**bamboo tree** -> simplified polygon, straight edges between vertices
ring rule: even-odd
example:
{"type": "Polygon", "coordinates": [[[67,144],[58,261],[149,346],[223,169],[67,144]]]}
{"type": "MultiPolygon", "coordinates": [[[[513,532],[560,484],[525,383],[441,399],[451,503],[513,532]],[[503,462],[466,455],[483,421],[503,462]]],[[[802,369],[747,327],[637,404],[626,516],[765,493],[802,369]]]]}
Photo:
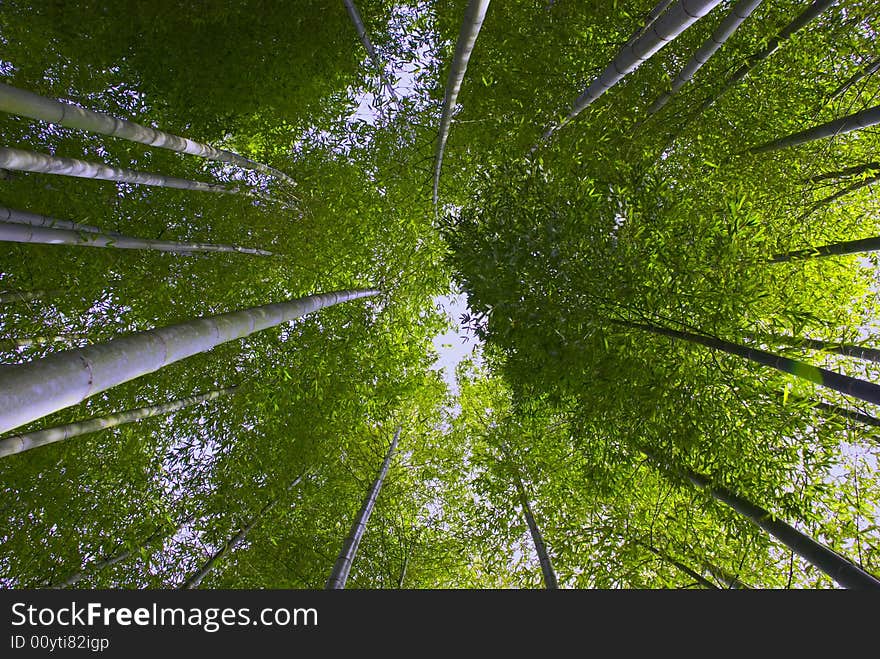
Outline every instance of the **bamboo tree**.
{"type": "Polygon", "coordinates": [[[150,146],[202,157],[211,160],[225,162],[250,170],[257,171],[280,178],[291,185],[296,185],[292,178],[278,170],[231,152],[151,128],[106,114],[85,109],[72,104],[48,98],[4,84],[0,83],[0,111],[23,116],[80,130],[117,137],[150,146]]]}
{"type": "Polygon", "coordinates": [[[268,501],[237,534],[228,540],[218,551],[214,553],[202,567],[184,581],[180,589],[195,589],[223,558],[235,550],[246,538],[248,534],[261,519],[280,501],[283,496],[301,482],[303,476],[298,476],[285,488],[284,492],[268,501]]]}
{"type": "Polygon", "coordinates": [[[708,477],[687,469],[671,467],[662,460],[652,451],[646,447],[640,447],[641,451],[659,466],[668,469],[690,483],[733,509],[767,532],[790,549],[822,571],[843,587],[859,589],[880,589],[880,580],[863,570],[848,559],[820,544],[788,524],[778,519],[770,512],[737,495],[724,487],[713,485],[708,477]]]}
{"type": "Polygon", "coordinates": [[[793,251],[774,255],[770,260],[774,262],[787,262],[792,260],[844,255],[868,252],[880,250],[880,236],[834,243],[813,248],[793,251]]]}
{"type": "Polygon", "coordinates": [[[380,68],[381,64],[377,53],[370,39],[365,26],[358,10],[356,6],[352,0],[343,0],[352,22],[357,32],[363,46],[374,66],[380,68]]]}
{"type": "Polygon", "coordinates": [[[668,8],[672,4],[673,0],[660,0],[646,15],[644,20],[642,26],[635,31],[626,44],[630,44],[645,33],[654,23],[668,8]]]}
{"type": "Polygon", "coordinates": [[[880,162],[873,161],[835,171],[828,172],[811,177],[808,182],[820,182],[824,180],[847,178],[853,176],[857,176],[866,173],[872,173],[880,171],[880,162]]]}
{"type": "Polygon", "coordinates": [[[93,247],[108,247],[120,249],[128,249],[149,250],[185,254],[204,252],[239,253],[263,256],[270,256],[274,253],[265,250],[226,245],[188,242],[179,242],[134,238],[121,235],[79,231],[70,229],[45,228],[19,224],[9,224],[0,222],[0,242],[67,245],[93,247]]]}
{"type": "Polygon", "coordinates": [[[326,590],[344,589],[360,542],[362,538],[384,480],[397,447],[401,430],[400,425],[396,430],[391,444],[378,475],[366,497],[349,533],[344,542],[325,586],[326,590]]]}
{"type": "Polygon", "coordinates": [[[31,291],[8,291],[0,294],[0,304],[7,304],[17,302],[28,302],[37,300],[51,295],[59,291],[33,290],[31,291]]]}
{"type": "Polygon", "coordinates": [[[351,20],[357,32],[359,38],[371,62],[376,69],[380,77],[382,83],[388,91],[392,98],[397,99],[397,94],[393,86],[386,78],[384,66],[369,36],[357,7],[352,0],[343,0],[351,20]]]}
{"type": "Polygon", "coordinates": [[[271,304],[194,320],[119,338],[103,343],[61,352],[24,364],[7,366],[0,373],[0,432],[8,431],[58,410],[78,403],[95,394],[226,342],[241,338],[325,307],[360,298],[377,295],[378,290],[346,290],[309,296],[282,303],[271,304]]]}
{"type": "Polygon", "coordinates": [[[93,226],[33,213],[4,207],[0,207],[0,222],[11,224],[22,224],[37,227],[67,229],[80,232],[101,233],[114,236],[121,235],[116,232],[102,229],[98,227],[93,226]]]}
{"type": "Polygon", "coordinates": [[[707,579],[701,574],[677,559],[647,543],[636,541],[637,545],[645,549],[659,558],[669,563],[685,574],[692,578],[706,589],[718,589],[718,586],[707,579]]]}
{"type": "Polygon", "coordinates": [[[609,65],[587,88],[575,101],[571,110],[563,121],[547,130],[542,137],[542,141],[547,140],[553,133],[571,122],[574,118],[616,84],[626,75],[637,68],[719,4],[720,0],[678,0],[675,6],[669,9],[662,17],[655,21],[645,33],[624,47],[609,65]]]}
{"type": "Polygon", "coordinates": [[[829,137],[845,134],[849,132],[880,124],[880,104],[848,116],[831,121],[749,149],[749,153],[766,153],[829,137]]]}
{"type": "Polygon", "coordinates": [[[527,523],[540,564],[546,589],[551,590],[559,588],[557,579],[544,539],[536,522],[534,516],[521,475],[508,450],[503,447],[506,460],[511,469],[520,504],[527,523]]]}
{"type": "Polygon", "coordinates": [[[634,323],[626,321],[614,321],[618,324],[668,337],[687,341],[732,354],[796,376],[835,390],[841,393],[859,398],[871,403],[880,404],[880,385],[841,374],[761,350],[719,339],[688,332],[670,329],[654,325],[634,323]]]}
{"type": "Polygon", "coordinates": [[[671,136],[668,143],[674,141],[692,121],[702,114],[713,105],[728,91],[740,82],[761,63],[773,55],[781,46],[786,41],[838,1],[836,0],[816,0],[786,26],[760,50],[748,57],[745,63],[736,70],[722,85],[717,91],[707,97],[696,110],[688,118],[675,134],[671,136]]]}
{"type": "Polygon", "coordinates": [[[845,419],[858,422],[867,425],[875,427],[880,427],[880,420],[876,417],[823,402],[817,402],[814,407],[835,415],[841,416],[845,419]]]}
{"type": "Polygon", "coordinates": [[[730,14],[726,17],[710,37],[692,57],[674,79],[669,90],[661,95],[646,111],[649,116],[657,112],[688,82],[692,80],[697,71],[719,50],[730,37],[760,4],[762,0],[740,0],[731,10],[730,14]]]}
{"type": "Polygon", "coordinates": [[[752,337],[766,343],[774,343],[797,348],[807,348],[876,362],[880,363],[880,349],[871,348],[852,344],[840,343],[808,338],[774,334],[760,334],[752,337]]]}
{"type": "Polygon", "coordinates": [[[0,438],[0,458],[24,452],[31,449],[79,436],[157,416],[163,416],[197,404],[230,395],[235,391],[237,387],[229,387],[157,405],[134,409],[107,416],[91,418],[87,420],[4,438],[0,438]]]}
{"type": "MultiPolygon", "coordinates": [[[[111,555],[73,574],[61,581],[50,584],[46,587],[52,589],[60,589],[72,586],[87,576],[128,559],[132,554],[134,549],[128,548],[111,555]]],[[[147,547],[158,539],[163,539],[172,538],[188,524],[192,521],[193,517],[189,516],[182,521],[178,526],[169,533],[161,529],[156,531],[143,541],[138,549],[147,547]]]]}
{"type": "Polygon", "coordinates": [[[703,561],[703,568],[709,573],[724,584],[730,589],[752,589],[749,585],[740,580],[737,576],[730,573],[726,570],[707,561],[703,561]]]}
{"type": "Polygon", "coordinates": [[[804,219],[816,210],[831,203],[844,196],[858,190],[872,185],[880,180],[880,173],[879,174],[854,182],[835,193],[824,198],[814,203],[809,209],[800,219],[804,219]]]}
{"type": "Polygon", "coordinates": [[[862,70],[857,72],[843,83],[834,91],[830,95],[829,100],[833,100],[846,92],[854,85],[871,76],[880,70],[880,58],[877,58],[867,64],[862,70]]]}
{"type": "Polygon", "coordinates": [[[64,158],[18,149],[0,148],[0,167],[22,171],[34,172],[127,183],[180,189],[230,194],[239,194],[239,189],[226,187],[222,185],[164,176],[159,174],[113,167],[71,158],[64,158]]]}
{"type": "Polygon", "coordinates": [[[490,0],[469,0],[456,45],[455,51],[445,89],[444,100],[438,133],[438,141],[436,149],[433,188],[433,204],[437,213],[439,182],[443,156],[449,132],[452,116],[456,102],[467,68],[468,62],[483,23],[490,0]]]}

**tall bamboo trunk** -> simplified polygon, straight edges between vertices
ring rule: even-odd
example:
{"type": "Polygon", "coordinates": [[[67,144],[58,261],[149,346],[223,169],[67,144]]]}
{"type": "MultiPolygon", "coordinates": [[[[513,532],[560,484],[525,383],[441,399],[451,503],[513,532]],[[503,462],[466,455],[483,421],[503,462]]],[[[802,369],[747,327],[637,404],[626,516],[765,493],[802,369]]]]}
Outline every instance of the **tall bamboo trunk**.
{"type": "MultiPolygon", "coordinates": [[[[75,584],[90,574],[94,573],[123,561],[130,557],[133,552],[133,549],[124,549],[86,568],[71,575],[62,581],[51,584],[45,587],[52,589],[61,589],[75,584]]],[[[174,529],[169,533],[159,530],[155,532],[142,542],[138,549],[147,547],[158,539],[173,537],[189,523],[190,523],[194,517],[190,516],[185,519],[174,529]]]]}
{"type": "Polygon", "coordinates": [[[638,541],[635,543],[656,556],[669,563],[685,574],[689,576],[706,589],[718,589],[717,585],[707,579],[700,573],[685,564],[681,561],[673,557],[666,552],[660,550],[649,544],[638,541]]]}
{"type": "Polygon", "coordinates": [[[84,224],[14,209],[4,207],[0,207],[0,222],[10,224],[19,224],[47,228],[67,229],[80,232],[101,233],[108,235],[119,236],[119,233],[84,224]]]}
{"type": "Polygon", "coordinates": [[[267,512],[276,505],[284,495],[301,482],[303,476],[297,476],[287,487],[283,493],[267,502],[236,535],[231,538],[215,553],[209,559],[201,568],[185,580],[180,589],[195,589],[223,558],[236,549],[246,538],[248,534],[267,512]]]}
{"type": "Polygon", "coordinates": [[[834,243],[809,249],[799,250],[783,253],[775,255],[771,258],[771,262],[786,262],[791,260],[813,258],[844,255],[875,251],[880,250],[880,237],[872,237],[868,238],[834,243]]]}
{"type": "Polygon", "coordinates": [[[632,43],[646,32],[654,23],[668,8],[672,4],[673,0],[660,0],[646,15],[642,25],[633,34],[627,42],[628,45],[632,43]]]}
{"type": "Polygon", "coordinates": [[[828,205],[844,196],[861,189],[872,185],[880,181],[880,173],[876,175],[854,182],[833,194],[823,198],[813,204],[806,213],[802,215],[800,219],[803,220],[816,210],[820,208],[828,205]]]}
{"type": "Polygon", "coordinates": [[[680,0],[653,24],[643,35],[623,48],[608,67],[599,75],[575,101],[566,121],[570,121],[636,68],[646,61],[698,20],[709,13],[713,8],[719,4],[721,0],[680,0]]]}
{"type": "Polygon", "coordinates": [[[751,589],[751,586],[741,581],[737,576],[730,573],[722,568],[715,565],[709,562],[704,561],[703,563],[704,569],[724,584],[730,589],[751,589]]]}
{"type": "Polygon", "coordinates": [[[8,291],[0,294],[0,304],[6,304],[18,302],[28,302],[38,300],[58,292],[59,291],[49,291],[36,289],[38,290],[26,291],[8,291]]]}
{"type": "Polygon", "coordinates": [[[841,374],[761,350],[706,336],[646,324],[632,323],[625,321],[614,321],[618,324],[668,337],[687,341],[732,354],[782,371],[835,390],[846,395],[853,396],[875,404],[880,404],[880,385],[841,374]]]}
{"type": "Polygon", "coordinates": [[[0,438],[0,458],[24,452],[28,450],[101,430],[131,423],[147,418],[166,415],[197,404],[232,394],[237,387],[229,387],[173,401],[163,404],[134,409],[103,417],[95,417],[87,420],[4,438],[0,438]]]}
{"type": "Polygon", "coordinates": [[[846,116],[790,135],[749,149],[751,153],[764,153],[778,150],[833,136],[842,135],[852,131],[858,130],[880,124],[880,105],[846,116]]]}
{"type": "Polygon", "coordinates": [[[439,183],[443,157],[448,136],[452,117],[456,102],[467,68],[468,63],[487,11],[490,0],[469,0],[459,34],[453,59],[446,85],[438,135],[438,141],[436,150],[433,186],[433,204],[437,213],[439,183]]]}
{"type": "Polygon", "coordinates": [[[782,44],[837,2],[837,0],[813,0],[815,1],[780,31],[777,36],[770,40],[765,47],[748,57],[745,63],[734,72],[722,85],[717,91],[709,95],[668,140],[667,147],[684,131],[686,127],[718,101],[728,91],[738,84],[755,68],[762,62],[770,57],[779,49],[782,44]]]}
{"type": "Polygon", "coordinates": [[[802,337],[797,337],[775,334],[761,334],[751,336],[757,340],[768,343],[774,343],[796,348],[804,348],[835,353],[841,355],[880,363],[880,349],[871,348],[852,344],[840,343],[802,337]]]}
{"type": "Polygon", "coordinates": [[[273,253],[265,250],[227,245],[187,242],[179,242],[137,238],[114,234],[90,232],[82,232],[75,230],[37,227],[21,224],[9,224],[0,222],[0,242],[5,242],[115,248],[157,251],[186,254],[214,252],[227,253],[238,253],[271,257],[273,253]]]}
{"type": "Polygon", "coordinates": [[[229,188],[222,185],[164,176],[160,174],[113,167],[71,158],[58,157],[19,149],[0,148],[0,168],[39,173],[51,174],[152,186],[229,194],[237,194],[241,192],[236,188],[229,188]]]}
{"type": "Polygon", "coordinates": [[[351,300],[379,294],[378,290],[347,290],[298,298],[288,302],[271,304],[194,320],[134,334],[98,344],[61,352],[25,364],[5,366],[0,372],[0,432],[5,432],[82,401],[95,394],[226,342],[239,339],[323,308],[351,300]]]}
{"type": "Polygon", "coordinates": [[[649,116],[659,111],[680,89],[684,85],[691,80],[697,72],[724,44],[730,37],[760,4],[762,0],[740,0],[732,9],[730,14],[726,17],[712,35],[690,59],[672,82],[670,90],[662,94],[646,111],[649,116]]]}
{"type": "Polygon", "coordinates": [[[234,153],[141,125],[103,113],[89,110],[64,102],[48,98],[4,84],[0,84],[0,111],[23,116],[63,126],[116,137],[150,146],[202,157],[211,160],[229,163],[248,170],[257,171],[280,178],[291,185],[296,185],[292,178],[276,169],[251,160],[234,153]]]}
{"type": "Polygon", "coordinates": [[[880,172],[880,161],[873,161],[841,169],[836,171],[828,172],[811,177],[808,182],[820,182],[824,180],[846,178],[859,175],[865,173],[869,173],[880,172]]]}
{"type": "Polygon", "coordinates": [[[392,98],[397,99],[397,94],[393,86],[386,78],[383,64],[370,38],[357,7],[352,0],[343,0],[351,20],[355,28],[359,38],[371,62],[378,72],[381,82],[385,87],[392,98]]]}
{"type": "Polygon", "coordinates": [[[843,94],[854,85],[880,71],[880,57],[868,63],[861,71],[856,73],[839,86],[829,97],[831,101],[843,94]]]}
{"type": "Polygon", "coordinates": [[[344,589],[359,545],[362,538],[384,480],[397,447],[402,427],[397,427],[391,445],[386,455],[379,473],[370,490],[345,540],[325,586],[326,590],[344,589]]]}
{"type": "MultiPolygon", "coordinates": [[[[864,589],[880,589],[880,580],[863,570],[848,559],[820,544],[805,534],[775,517],[772,513],[756,505],[721,486],[713,486],[707,477],[686,469],[672,468],[673,471],[696,487],[705,491],[716,499],[724,503],[756,525],[760,527],[791,550],[825,573],[837,583],[845,588],[864,589]]],[[[661,467],[671,468],[653,452],[645,447],[639,447],[642,452],[661,467]]]]}
{"type": "Polygon", "coordinates": [[[851,410],[827,403],[819,402],[813,406],[831,414],[840,416],[848,420],[855,421],[867,425],[875,427],[880,427],[880,419],[870,415],[851,410]]]}
{"type": "Polygon", "coordinates": [[[516,487],[519,499],[533,542],[540,563],[546,590],[559,589],[557,578],[543,537],[535,519],[524,484],[517,468],[510,458],[509,454],[505,451],[514,474],[514,483],[516,487]]]}

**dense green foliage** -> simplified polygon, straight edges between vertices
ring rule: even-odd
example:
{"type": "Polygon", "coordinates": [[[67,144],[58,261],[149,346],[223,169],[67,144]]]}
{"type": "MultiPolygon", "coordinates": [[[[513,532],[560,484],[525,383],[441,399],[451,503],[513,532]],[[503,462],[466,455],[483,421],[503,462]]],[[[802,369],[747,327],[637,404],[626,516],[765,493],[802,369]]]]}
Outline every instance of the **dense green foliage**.
{"type": "Polygon", "coordinates": [[[342,2],[75,3],[12,1],[0,7],[0,82],[228,149],[288,173],[298,185],[192,157],[9,115],[0,116],[1,145],[191,179],[241,184],[276,201],[14,172],[0,179],[0,204],[146,238],[242,245],[276,252],[267,258],[238,254],[187,255],[66,246],[5,244],[0,249],[1,291],[44,291],[35,300],[0,304],[0,368],[136,331],[315,293],[350,288],[379,288],[381,296],[345,304],[219,347],[115,388],[25,427],[37,429],[240,385],[233,397],[0,459],[0,586],[50,586],[83,569],[85,587],[177,587],[272,499],[280,497],[237,548],[206,577],[201,587],[320,588],[399,424],[402,439],[351,572],[350,588],[542,587],[541,573],[516,486],[521,480],[563,588],[833,587],[834,581],[680,475],[691,469],[763,507],[874,574],[880,576],[880,493],[877,428],[849,420],[828,406],[880,416],[880,408],[729,354],[633,327],[640,324],[690,332],[763,349],[867,380],[879,381],[879,364],[772,340],[779,335],[874,346],[880,302],[874,254],[772,261],[776,254],[880,235],[877,185],[847,187],[876,175],[876,169],[845,170],[877,159],[880,131],[874,127],[766,154],[748,153],[751,147],[878,104],[880,73],[859,76],[877,55],[877,0],[841,0],[807,25],[704,111],[700,109],[734,71],[805,8],[803,0],[766,1],[662,111],[646,120],[646,111],[735,3],[724,2],[542,144],[540,139],[639,27],[654,2],[517,1],[490,6],[465,76],[443,161],[438,224],[431,202],[432,167],[443,89],[466,1],[356,2],[386,71],[380,76],[364,51],[342,2]],[[436,369],[432,340],[450,326],[436,300],[457,289],[467,294],[469,310],[461,325],[482,348],[459,368],[451,390],[436,369]],[[10,340],[49,336],[61,339],[17,348],[10,340]],[[133,553],[111,567],[88,568],[127,549],[133,553]]]}

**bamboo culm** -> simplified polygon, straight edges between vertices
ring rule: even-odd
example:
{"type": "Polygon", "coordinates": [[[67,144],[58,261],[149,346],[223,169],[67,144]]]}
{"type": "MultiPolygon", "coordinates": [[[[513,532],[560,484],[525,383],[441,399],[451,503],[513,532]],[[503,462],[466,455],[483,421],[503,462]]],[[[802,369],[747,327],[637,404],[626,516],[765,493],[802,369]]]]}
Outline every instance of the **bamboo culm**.
{"type": "Polygon", "coordinates": [[[807,348],[815,350],[835,353],[843,356],[847,356],[880,363],[880,349],[872,348],[851,344],[833,342],[815,339],[774,334],[761,334],[754,337],[765,343],[775,343],[796,348],[807,348]]]}
{"type": "Polygon", "coordinates": [[[397,447],[402,427],[397,427],[391,445],[386,455],[379,473],[370,490],[345,540],[329,577],[325,585],[325,589],[330,590],[344,589],[360,542],[364,534],[368,522],[397,447]]]}
{"type": "Polygon", "coordinates": [[[793,260],[853,254],[880,250],[880,237],[867,238],[830,244],[808,249],[798,250],[775,255],[771,258],[771,262],[787,262],[793,260]]]}
{"type": "Polygon", "coordinates": [[[770,40],[764,48],[748,57],[745,63],[732,74],[728,78],[717,91],[709,95],[675,132],[667,139],[667,148],[693,121],[707,110],[731,89],[744,79],[755,68],[762,62],[770,57],[779,49],[782,44],[837,2],[837,0],[813,0],[815,1],[780,31],[777,36],[770,40]]]}
{"type": "Polygon", "coordinates": [[[611,63],[587,88],[575,101],[571,110],[565,120],[547,131],[541,139],[546,140],[554,132],[568,123],[631,72],[637,68],[719,4],[721,0],[679,0],[676,4],[651,25],[649,29],[634,41],[623,48],[611,63]]]}
{"type": "Polygon", "coordinates": [[[378,290],[345,290],[305,297],[287,302],[271,304],[194,320],[134,334],[103,343],[61,352],[24,364],[5,366],[0,372],[0,432],[5,432],[82,401],[93,395],[219,345],[277,325],[329,306],[378,294],[378,290]]]}
{"type": "Polygon", "coordinates": [[[846,395],[853,396],[875,404],[880,404],[880,385],[834,372],[785,357],[754,348],[707,336],[645,324],[632,323],[624,321],[614,321],[618,324],[698,344],[714,349],[723,351],[782,371],[835,390],[846,395]]]}
{"type": "Polygon", "coordinates": [[[874,106],[848,116],[831,121],[749,149],[749,152],[755,154],[771,152],[821,139],[845,134],[854,131],[880,124],[880,106],[874,106]]]}
{"type": "Polygon", "coordinates": [[[705,491],[714,498],[724,503],[756,525],[760,527],[791,550],[825,573],[837,583],[845,588],[860,589],[880,589],[880,580],[860,568],[847,558],[827,548],[783,521],[776,519],[772,513],[754,504],[723,487],[713,485],[706,476],[689,470],[670,467],[652,451],[646,447],[640,447],[641,451],[662,468],[667,468],[696,487],[705,491]]]}
{"type": "Polygon", "coordinates": [[[180,589],[196,589],[204,579],[224,557],[236,549],[246,538],[248,534],[268,511],[276,505],[283,495],[301,482],[303,476],[299,476],[288,485],[283,494],[272,499],[264,505],[238,533],[227,541],[199,570],[185,580],[180,589]]]}
{"type": "Polygon", "coordinates": [[[93,226],[33,213],[4,207],[0,207],[0,222],[11,224],[19,224],[37,227],[65,229],[82,232],[99,233],[117,236],[122,234],[112,231],[106,230],[93,226]]]}
{"type": "Polygon", "coordinates": [[[649,116],[657,112],[688,82],[692,80],[694,76],[724,44],[730,37],[761,3],[762,0],[740,0],[709,38],[685,65],[672,82],[670,90],[662,94],[646,111],[649,116]]]}
{"type": "Polygon", "coordinates": [[[558,581],[550,559],[544,539],[536,522],[520,472],[510,453],[506,447],[502,447],[505,458],[511,469],[520,504],[527,523],[540,564],[546,589],[551,590],[559,588],[558,581]]]}
{"type": "Polygon", "coordinates": [[[154,147],[228,163],[253,171],[257,171],[280,178],[289,184],[296,185],[292,178],[278,170],[231,152],[141,125],[103,113],[89,110],[0,83],[0,111],[27,117],[67,127],[120,138],[154,147]]]}
{"type": "Polygon", "coordinates": [[[0,458],[24,452],[31,449],[106,429],[135,422],[147,418],[166,415],[197,404],[233,394],[236,387],[216,390],[163,404],[139,408],[101,417],[96,417],[82,421],[0,439],[0,458]]]}
{"type": "Polygon", "coordinates": [[[435,159],[433,186],[433,204],[437,213],[439,183],[443,157],[448,136],[452,117],[458,95],[467,69],[467,65],[483,23],[489,4],[489,0],[469,0],[458,38],[454,55],[445,89],[444,100],[441,115],[435,159]]]}
{"type": "Polygon", "coordinates": [[[869,173],[880,172],[880,162],[874,161],[854,166],[844,168],[840,170],[830,172],[826,172],[809,178],[808,181],[813,183],[831,179],[841,179],[859,175],[865,173],[869,173]]]}
{"type": "Polygon", "coordinates": [[[857,422],[874,427],[880,427],[880,419],[870,415],[851,410],[827,403],[821,402],[817,402],[815,407],[831,414],[843,417],[848,420],[857,422]]]}
{"type": "Polygon", "coordinates": [[[164,175],[121,168],[116,168],[77,159],[52,156],[20,149],[0,148],[0,168],[39,173],[43,173],[117,182],[188,190],[229,194],[238,194],[242,192],[237,188],[229,188],[222,185],[165,176],[164,175]]]}
{"type": "MultiPolygon", "coordinates": [[[[133,551],[132,549],[124,549],[84,569],[73,574],[62,581],[47,585],[46,587],[52,589],[61,589],[75,584],[90,574],[94,573],[123,561],[130,557],[133,551]]],[[[160,529],[154,533],[141,543],[140,547],[146,547],[155,541],[160,538],[169,538],[174,536],[188,524],[192,521],[193,517],[191,516],[185,519],[174,529],[169,534],[160,529]]]]}
{"type": "Polygon", "coordinates": [[[0,304],[6,304],[18,302],[28,302],[37,300],[42,298],[47,297],[51,294],[57,293],[57,291],[34,290],[32,291],[11,291],[0,293],[0,304]]]}
{"type": "Polygon", "coordinates": [[[236,253],[264,256],[272,256],[273,252],[257,249],[226,245],[219,245],[203,243],[167,241],[135,238],[121,235],[79,231],[70,229],[45,228],[19,224],[9,224],[0,222],[0,242],[65,245],[91,247],[147,250],[186,254],[211,252],[236,253]]]}

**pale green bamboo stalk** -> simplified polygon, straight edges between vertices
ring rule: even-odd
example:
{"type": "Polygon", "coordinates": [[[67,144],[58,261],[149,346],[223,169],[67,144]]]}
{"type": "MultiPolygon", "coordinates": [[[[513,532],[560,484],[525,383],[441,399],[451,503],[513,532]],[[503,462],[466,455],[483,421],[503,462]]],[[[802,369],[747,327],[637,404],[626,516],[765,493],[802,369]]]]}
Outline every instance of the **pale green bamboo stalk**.
{"type": "Polygon", "coordinates": [[[17,302],[28,302],[40,299],[58,291],[33,290],[31,291],[11,291],[0,293],[0,304],[7,304],[17,302]]]}
{"type": "Polygon", "coordinates": [[[230,194],[237,194],[241,191],[236,188],[228,188],[222,185],[164,176],[160,174],[106,166],[77,159],[59,157],[18,149],[0,148],[0,168],[40,173],[44,173],[135,184],[199,191],[203,191],[230,194]]]}
{"type": "Polygon", "coordinates": [[[239,253],[266,256],[271,256],[273,252],[257,249],[234,246],[188,242],[179,242],[144,239],[100,233],[82,232],[66,229],[54,229],[15,224],[0,223],[0,242],[8,242],[42,244],[49,244],[126,249],[148,250],[187,254],[203,252],[239,253]]]}
{"type": "Polygon", "coordinates": [[[690,81],[699,70],[724,44],[730,37],[761,3],[762,0],[740,0],[732,9],[730,14],[726,17],[710,37],[686,64],[673,81],[669,91],[663,93],[647,110],[648,117],[659,111],[686,83],[690,81]]]}
{"type": "Polygon", "coordinates": [[[0,439],[0,458],[24,452],[28,450],[109,428],[127,424],[146,418],[165,415],[207,401],[232,394],[237,387],[231,387],[217,390],[163,404],[129,410],[106,416],[93,418],[82,421],[0,439]]]}
{"type": "Polygon", "coordinates": [[[43,215],[4,207],[0,207],[0,222],[27,225],[38,227],[68,229],[82,232],[101,233],[109,235],[121,235],[116,232],[102,229],[98,227],[65,220],[58,219],[43,215]]]}
{"type": "MultiPolygon", "coordinates": [[[[575,101],[571,110],[564,120],[548,129],[541,138],[542,142],[550,138],[554,132],[565,126],[629,73],[646,61],[698,20],[710,12],[722,0],[679,0],[676,4],[651,25],[647,31],[632,42],[626,44],[611,63],[587,88],[575,101]]],[[[540,142],[532,149],[533,153],[540,142]]]]}
{"type": "Polygon", "coordinates": [[[271,304],[194,320],[118,338],[108,342],[60,352],[25,364],[5,366],[0,372],[0,432],[5,432],[82,401],[95,394],[160,369],[172,363],[222,344],[280,324],[320,309],[347,301],[379,294],[379,290],[346,290],[309,296],[282,303],[271,304]]]}
{"type": "Polygon", "coordinates": [[[362,44],[370,60],[378,73],[382,83],[388,91],[392,98],[397,99],[397,94],[392,85],[386,78],[383,64],[368,34],[359,11],[352,0],[343,0],[351,20],[362,44]]]}
{"type": "Polygon", "coordinates": [[[235,550],[246,538],[250,532],[268,511],[276,505],[283,495],[300,483],[303,477],[299,476],[290,483],[282,494],[272,499],[264,505],[238,533],[227,541],[221,548],[210,557],[202,567],[184,581],[180,589],[196,589],[204,579],[222,559],[235,550]]]}
{"type": "Polygon", "coordinates": [[[446,85],[439,129],[435,160],[433,188],[433,203],[436,215],[437,209],[439,183],[443,157],[451,123],[452,115],[475,43],[481,29],[490,0],[469,0],[458,38],[454,55],[446,85]]]}
{"type": "MultiPolygon", "coordinates": [[[[61,589],[73,585],[89,575],[128,559],[131,555],[133,550],[131,548],[122,550],[80,570],[61,581],[49,584],[44,587],[51,589],[61,589]]],[[[158,530],[146,538],[137,549],[142,549],[147,547],[159,539],[164,539],[171,538],[175,535],[193,520],[193,516],[188,516],[175,528],[171,532],[166,532],[162,529],[158,530]]]]}
{"type": "Polygon", "coordinates": [[[325,586],[326,590],[344,589],[361,540],[366,530],[367,525],[397,447],[402,427],[397,427],[391,445],[386,455],[379,473],[364,501],[358,515],[354,521],[348,535],[345,540],[325,586]]]}
{"type": "Polygon", "coordinates": [[[843,134],[880,124],[880,105],[878,105],[844,117],[786,136],[749,149],[750,153],[764,153],[802,144],[813,141],[843,134]]]}
{"type": "Polygon", "coordinates": [[[81,130],[117,137],[139,143],[236,165],[245,169],[262,172],[282,179],[293,186],[296,182],[281,171],[231,152],[151,128],[103,113],[89,110],[0,83],[0,111],[23,116],[81,130]]]}

